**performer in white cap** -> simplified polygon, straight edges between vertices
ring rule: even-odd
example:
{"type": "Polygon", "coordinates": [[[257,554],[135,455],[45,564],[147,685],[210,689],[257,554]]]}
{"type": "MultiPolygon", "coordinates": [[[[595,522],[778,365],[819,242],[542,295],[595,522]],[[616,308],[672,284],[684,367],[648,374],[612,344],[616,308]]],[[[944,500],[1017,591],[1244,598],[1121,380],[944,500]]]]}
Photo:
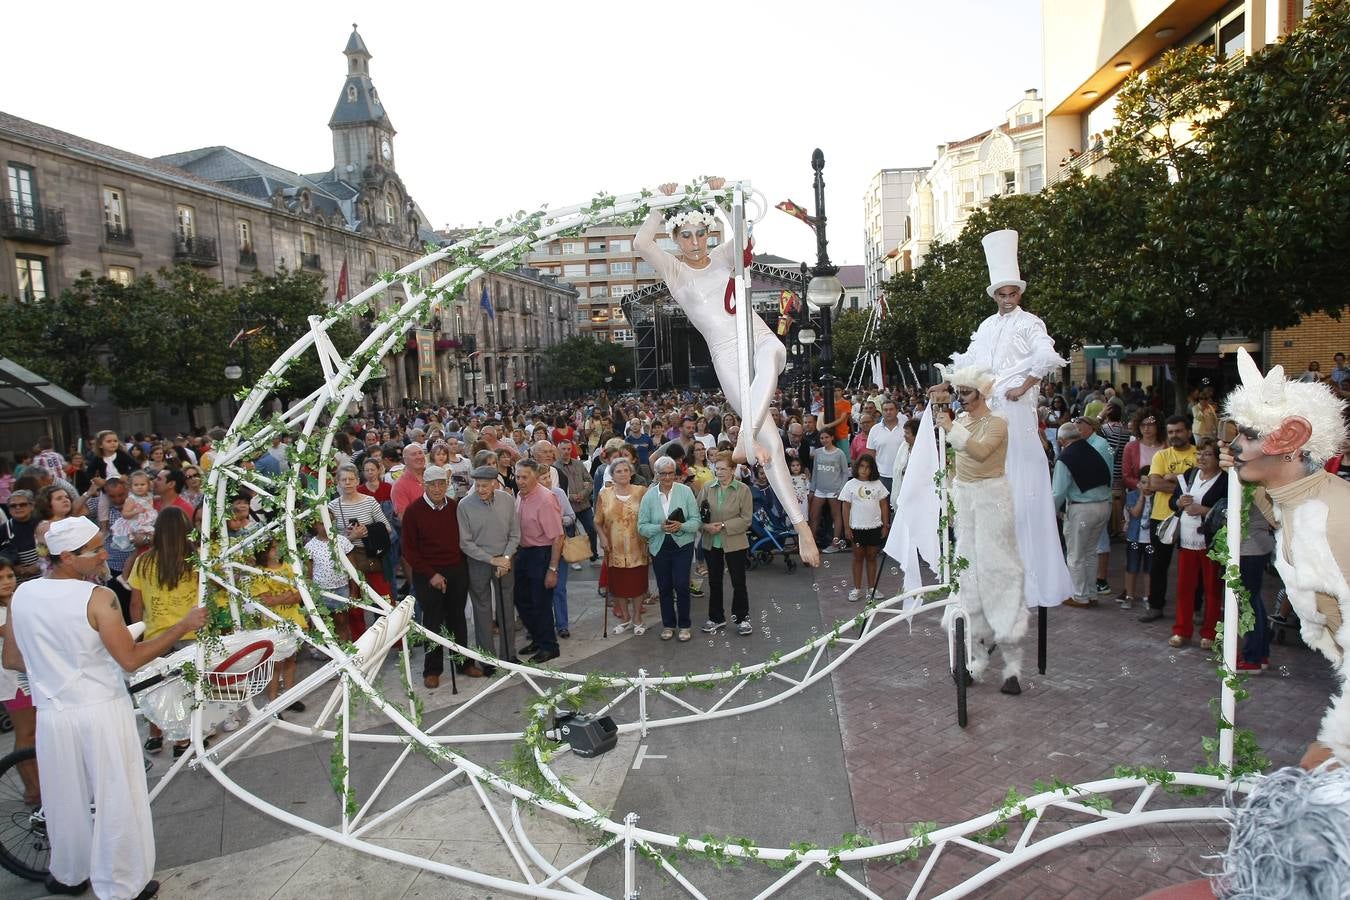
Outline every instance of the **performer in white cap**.
{"type": "Polygon", "coordinates": [[[996,379],[987,399],[991,410],[1008,422],[1007,476],[1012,491],[1017,541],[1023,562],[1026,606],[1057,606],[1073,594],[1071,579],[1058,541],[1054,503],[1047,463],[1039,438],[1036,387],[1042,378],[1068,364],[1056,352],[1042,320],[1019,306],[1027,283],[1021,280],[1017,257],[1018,233],[1010,229],[990,233],[982,240],[991,277],[987,292],[998,304],[998,312],[981,322],[965,352],[952,354],[953,365],[959,368],[976,366],[988,369],[996,379]]]}
{"type": "Polygon", "coordinates": [[[1345,402],[1327,385],[1286,380],[1282,366],[1275,366],[1264,378],[1246,350],[1238,349],[1238,367],[1241,383],[1225,400],[1225,412],[1233,427],[1220,456],[1221,465],[1235,469],[1241,481],[1256,484],[1254,503],[1274,525],[1276,537],[1275,564],[1289,598],[1299,616],[1303,641],[1331,659],[1341,679],[1341,690],[1322,720],[1317,741],[1309,749],[1303,763],[1309,768],[1332,755],[1343,765],[1350,766],[1350,699],[1346,692],[1350,646],[1350,484],[1323,469],[1324,463],[1346,446],[1345,402]]]}
{"type": "Polygon", "coordinates": [[[970,564],[960,576],[959,600],[967,614],[974,646],[970,675],[979,681],[996,646],[1003,652],[1004,668],[1003,694],[1020,694],[1022,651],[1020,642],[1026,631],[1028,614],[1023,601],[1023,563],[1017,547],[1012,497],[1005,471],[1005,460],[1010,446],[1008,421],[994,414],[986,401],[996,382],[992,373],[982,367],[968,367],[944,372],[960,399],[964,411],[955,421],[945,407],[935,415],[935,423],[947,432],[956,454],[955,473],[951,488],[955,512],[956,553],[970,564]]]}
{"type": "MultiPolygon", "coordinates": [[[[735,312],[726,302],[727,281],[733,274],[736,254],[742,252],[734,240],[725,240],[710,252],[707,247],[709,233],[719,223],[712,207],[693,210],[680,209],[666,223],[682,254],[675,257],[655,243],[664,219],[659,209],[651,212],[634,239],[634,247],[664,280],[670,293],[706,341],[720,385],[731,407],[742,417],[743,424],[737,450],[742,459],[752,436],[772,489],[796,530],[800,558],[809,566],[819,566],[820,555],[810,528],[796,498],[778,428],[767,416],[786,358],[786,349],[759,315],[752,312],[754,371],[749,397],[740,397],[740,369],[747,363],[738,357],[735,312]]],[[[707,185],[715,191],[724,185],[724,179],[710,178],[707,185]]],[[[664,184],[659,189],[668,196],[676,190],[675,184],[664,184]]]]}
{"type": "Polygon", "coordinates": [[[137,645],[126,627],[116,594],[87,580],[106,565],[103,534],[87,517],[72,517],[53,524],[46,538],[51,566],[49,577],[20,585],[11,602],[11,640],[4,643],[4,667],[27,672],[38,716],[37,755],[44,811],[51,845],[49,892],[76,895],[91,886],[101,900],[152,897],[159,887],[153,879],[155,849],[143,761],[132,704],[121,673],[139,670],[205,622],[205,609],[198,607],[153,640],[137,645]]]}

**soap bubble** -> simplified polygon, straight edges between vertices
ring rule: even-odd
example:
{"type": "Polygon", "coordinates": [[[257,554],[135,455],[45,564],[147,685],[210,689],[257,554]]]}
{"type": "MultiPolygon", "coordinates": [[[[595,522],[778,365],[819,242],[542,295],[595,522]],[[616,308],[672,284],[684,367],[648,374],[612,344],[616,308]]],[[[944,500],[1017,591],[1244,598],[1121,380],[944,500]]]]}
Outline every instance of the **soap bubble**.
{"type": "Polygon", "coordinates": [[[1185,308],[1185,316],[1188,318],[1194,318],[1196,314],[1196,310],[1193,308],[1185,308]]]}

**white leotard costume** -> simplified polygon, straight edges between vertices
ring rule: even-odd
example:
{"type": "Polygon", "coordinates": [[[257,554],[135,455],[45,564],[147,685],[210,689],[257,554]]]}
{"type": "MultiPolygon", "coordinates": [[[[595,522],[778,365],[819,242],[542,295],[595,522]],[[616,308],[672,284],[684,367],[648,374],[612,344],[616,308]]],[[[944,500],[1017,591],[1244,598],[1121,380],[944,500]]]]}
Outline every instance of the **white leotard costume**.
{"type": "Polygon", "coordinates": [[[736,253],[741,252],[734,240],[726,240],[709,252],[709,266],[696,270],[659,247],[655,241],[665,225],[662,213],[651,211],[635,238],[634,247],[665,281],[667,289],[708,344],[713,366],[730,407],[742,418],[742,429],[752,429],[756,445],[767,449],[771,457],[767,470],[770,485],[793,525],[804,520],[791,480],[779,432],[767,417],[779,376],[786,364],[786,349],[762,319],[752,311],[754,371],[748,404],[740,395],[740,366],[736,345],[736,318],[726,312],[724,301],[727,282],[733,273],[736,253]]]}

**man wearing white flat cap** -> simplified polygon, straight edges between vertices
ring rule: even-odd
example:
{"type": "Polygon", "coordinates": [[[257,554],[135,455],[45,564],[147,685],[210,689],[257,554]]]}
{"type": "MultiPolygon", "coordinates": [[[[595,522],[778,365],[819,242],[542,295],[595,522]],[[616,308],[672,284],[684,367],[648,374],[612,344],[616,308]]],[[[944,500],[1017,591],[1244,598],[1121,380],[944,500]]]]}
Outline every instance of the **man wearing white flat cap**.
{"type": "Polygon", "coordinates": [[[951,355],[954,368],[981,367],[990,370],[996,379],[987,403],[995,414],[1007,420],[1009,433],[1006,470],[1012,493],[1018,545],[1024,568],[1025,601],[1028,607],[1055,607],[1073,594],[1072,582],[1057,538],[1056,516],[1048,468],[1038,433],[1036,387],[1041,379],[1068,363],[1056,352],[1042,320],[1020,307],[1026,283],[1021,279],[1017,256],[1018,232],[1003,229],[984,236],[983,242],[991,280],[986,292],[998,304],[998,312],[984,320],[973,335],[967,351],[951,355]]]}
{"type": "Polygon", "coordinates": [[[11,601],[11,640],[4,643],[4,667],[27,672],[34,704],[38,708],[37,755],[44,811],[52,847],[47,889],[54,894],[79,894],[91,887],[101,900],[154,897],[159,883],[153,880],[155,849],[145,775],[133,707],[121,673],[137,671],[170,649],[176,641],[205,624],[205,609],[197,607],[152,641],[136,644],[126,626],[115,593],[88,580],[104,568],[107,556],[99,528],[83,516],[54,522],[46,537],[51,567],[49,577],[22,584],[11,601]]]}

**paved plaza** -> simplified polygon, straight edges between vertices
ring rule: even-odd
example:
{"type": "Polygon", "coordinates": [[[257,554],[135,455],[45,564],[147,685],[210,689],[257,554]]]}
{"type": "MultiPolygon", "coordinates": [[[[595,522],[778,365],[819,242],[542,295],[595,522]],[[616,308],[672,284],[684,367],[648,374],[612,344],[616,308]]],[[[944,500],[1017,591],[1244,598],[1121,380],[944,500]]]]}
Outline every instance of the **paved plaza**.
{"type": "MultiPolygon", "coordinates": [[[[936,615],[888,628],[813,687],[760,711],[625,735],[615,751],[590,761],[561,753],[554,767],[589,804],[618,818],[635,811],[642,827],[678,834],[747,837],[769,847],[804,841],[830,847],[851,831],[880,841],[906,837],[915,822],[951,824],[998,808],[1010,787],[1029,795],[1036,780],[1086,781],[1110,776],[1116,763],[1190,769],[1202,761],[1200,739],[1214,731],[1207,703],[1219,687],[1206,651],[1168,648],[1166,620],[1143,626],[1105,597],[1097,609],[1054,609],[1049,618],[1049,667],[1043,677],[1029,663],[1021,697],[1004,696],[990,683],[971,688],[969,727],[958,728],[943,631],[936,615]]],[[[155,804],[161,896],[168,898],[413,897],[484,898],[501,894],[337,847],[260,814],[234,798],[202,771],[182,774],[155,804]]],[[[858,609],[847,603],[849,559],[840,554],[817,572],[776,568],[751,572],[753,637],[697,635],[689,644],[661,643],[655,629],[640,637],[600,637],[602,609],[594,591],[594,569],[573,574],[573,629],[561,662],[570,670],[697,672],[760,661],[776,650],[787,651],[858,609]]],[[[1049,853],[974,895],[981,897],[1131,897],[1205,872],[1225,836],[1219,827],[1182,825],[1124,831],[1049,853]]],[[[381,846],[505,877],[521,877],[475,791],[461,780],[380,824],[370,838],[381,846]]],[[[1328,666],[1291,637],[1274,647],[1271,671],[1252,681],[1252,697],[1237,712],[1276,766],[1295,762],[1313,733],[1334,684],[1328,666]]],[[[330,742],[272,733],[229,769],[241,785],[286,810],[321,823],[337,823],[337,803],[329,783],[330,742]]],[[[689,860],[679,868],[707,897],[753,897],[783,873],[755,864],[722,868],[689,860]]],[[[568,863],[587,852],[590,835],[547,814],[524,812],[521,823],[536,853],[551,863],[568,863]]],[[[528,689],[518,684],[493,693],[467,712],[464,730],[489,733],[519,729],[528,689]]],[[[882,897],[904,897],[921,865],[880,863],[846,869],[882,897]]],[[[623,858],[611,849],[572,876],[606,898],[623,894],[623,858]]],[[[428,722],[485,689],[485,681],[462,679],[454,696],[447,679],[435,693],[422,691],[414,656],[414,683],[425,698],[428,722]]],[[[368,790],[402,748],[394,745],[354,750],[352,768],[358,791],[368,790]]],[[[926,897],[974,872],[972,852],[950,847],[940,859],[926,897]]],[[[809,871],[786,887],[783,897],[856,897],[841,883],[809,871]]],[[[389,786],[390,797],[408,793],[445,768],[414,754],[389,786]]],[[[686,896],[684,889],[646,860],[638,861],[643,899],[686,896]]],[[[493,766],[512,751],[507,742],[458,745],[470,759],[493,766]]],[[[45,895],[41,887],[0,872],[0,896],[17,900],[45,895]]],[[[769,679],[746,686],[736,703],[755,702],[782,689],[769,679]]],[[[658,719],[689,712],[657,698],[648,713],[658,719]]],[[[382,716],[366,709],[355,727],[390,731],[382,716]]],[[[636,703],[625,700],[614,712],[620,722],[636,718],[636,703]]],[[[488,794],[502,822],[511,822],[510,804],[488,794]]],[[[168,751],[155,758],[152,779],[168,770],[168,751]]],[[[689,700],[705,707],[721,696],[721,689],[689,700]]],[[[897,587],[898,577],[887,566],[882,587],[897,587]]],[[[385,684],[399,683],[390,662],[385,684]]],[[[1213,795],[1174,803],[1215,802],[1213,795]]],[[[695,626],[704,606],[695,599],[695,626]]]]}

